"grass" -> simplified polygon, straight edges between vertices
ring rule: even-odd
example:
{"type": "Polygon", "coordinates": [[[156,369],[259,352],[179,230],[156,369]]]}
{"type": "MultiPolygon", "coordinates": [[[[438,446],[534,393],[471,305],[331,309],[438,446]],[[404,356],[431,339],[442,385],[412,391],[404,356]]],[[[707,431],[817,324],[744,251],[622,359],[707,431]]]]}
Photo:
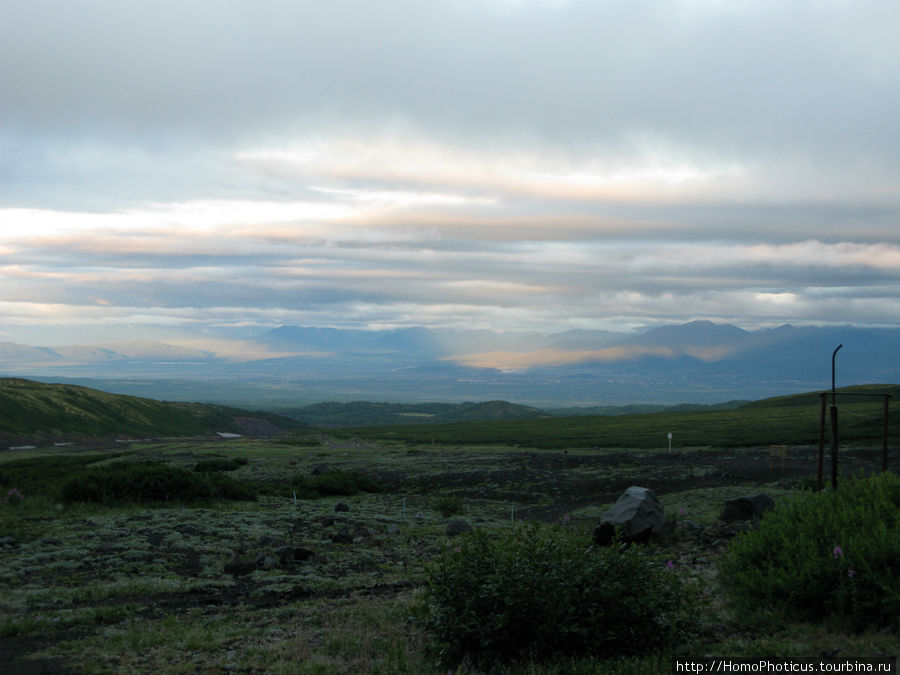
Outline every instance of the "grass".
{"type": "MultiPolygon", "coordinates": [[[[674,448],[723,447],[747,447],[774,444],[813,444],[818,442],[821,403],[818,395],[810,394],[755,402],[733,410],[672,411],[646,414],[551,418],[455,424],[363,427],[335,433],[361,438],[421,444],[494,445],[550,449],[605,447],[656,449],[667,447],[667,434],[672,432],[674,448]]],[[[845,397],[839,399],[842,438],[862,442],[878,442],[883,434],[883,404],[880,397],[845,397]]],[[[900,413],[894,405],[889,414],[889,435],[895,439],[900,432],[900,413]]],[[[900,387],[886,385],[872,388],[900,394],[900,387]]],[[[847,390],[859,393],[867,388],[854,387],[847,390]]]]}
{"type": "Polygon", "coordinates": [[[89,388],[66,384],[46,384],[18,378],[0,378],[0,430],[10,435],[48,435],[73,434],[81,437],[113,435],[189,436],[219,432],[241,432],[240,426],[235,423],[235,417],[250,416],[270,420],[287,430],[305,426],[290,419],[263,412],[250,412],[227,407],[194,403],[171,403],[136,397],[112,394],[89,388]]]}
{"type": "MultiPolygon", "coordinates": [[[[383,492],[313,498],[262,496],[258,502],[113,506],[64,504],[43,493],[53,481],[32,483],[17,507],[0,502],[0,536],[13,533],[19,545],[0,549],[0,636],[42,639],[41,648],[27,648],[33,658],[62,658],[79,672],[184,672],[361,673],[437,673],[436,661],[416,610],[429,564],[454,541],[445,535],[446,522],[461,515],[478,528],[498,532],[510,527],[510,516],[557,523],[568,514],[570,526],[587,532],[628,484],[646,484],[657,492],[671,517],[692,519],[712,533],[726,498],[763,491],[782,501],[798,494],[800,472],[768,471],[767,446],[751,449],[705,447],[668,458],[666,450],[624,450],[614,444],[587,450],[527,449],[496,444],[470,444],[457,437],[447,445],[320,436],[320,445],[306,447],[254,440],[141,442],[86,454],[77,447],[54,451],[61,467],[101,463],[156,461],[189,469],[204,459],[248,459],[228,475],[247,484],[288,485],[292,477],[342,472],[379,479],[383,492]],[[270,554],[280,543],[312,550],[315,558],[233,577],[223,570],[227,562],[270,554]],[[352,544],[335,543],[331,537],[345,527],[355,537],[352,544]],[[335,512],[339,500],[349,504],[348,512],[335,512]],[[729,477],[719,477],[719,467],[729,467],[729,477]]],[[[794,623],[774,614],[743,622],[719,595],[714,562],[722,550],[679,530],[672,538],[655,546],[683,572],[701,579],[712,601],[705,641],[689,647],[694,655],[769,656],[815,656],[840,647],[848,657],[900,653],[899,637],[872,631],[856,634],[829,623],[794,623]]],[[[554,673],[667,673],[672,655],[658,654],[640,658],[519,664],[513,672],[547,675],[554,673]]],[[[877,464],[879,450],[847,445],[846,462],[877,464]]],[[[810,464],[810,447],[790,447],[789,462],[810,464]]],[[[0,457],[0,473],[16,466],[9,461],[27,459],[24,452],[0,457]]],[[[475,675],[464,662],[455,672],[475,675]]],[[[27,450],[32,458],[54,454],[27,450]]]]}

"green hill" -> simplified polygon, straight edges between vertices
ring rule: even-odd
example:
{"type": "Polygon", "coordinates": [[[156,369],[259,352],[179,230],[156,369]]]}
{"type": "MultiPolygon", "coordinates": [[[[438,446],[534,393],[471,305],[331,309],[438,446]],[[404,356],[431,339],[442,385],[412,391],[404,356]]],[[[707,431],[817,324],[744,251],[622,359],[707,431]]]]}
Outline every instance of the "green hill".
{"type": "MultiPolygon", "coordinates": [[[[661,448],[668,446],[667,433],[673,433],[673,447],[742,447],[775,444],[816,445],[819,439],[821,398],[817,392],[762,400],[730,409],[685,410],[676,408],[657,413],[561,417],[448,424],[397,425],[346,429],[339,433],[365,438],[403,441],[412,443],[491,444],[553,449],[594,447],[661,448]]],[[[881,443],[883,431],[883,400],[881,396],[853,396],[838,396],[840,440],[844,442],[881,443]]],[[[852,387],[838,390],[851,393],[882,392],[893,394],[894,403],[890,406],[889,437],[895,443],[900,433],[900,385],[874,385],[865,387],[852,387]]]]}
{"type": "Polygon", "coordinates": [[[387,424],[427,424],[545,417],[547,413],[536,408],[500,401],[453,403],[399,403],[355,401],[346,403],[327,402],[281,411],[285,415],[313,426],[326,427],[371,426],[387,424]]]}
{"type": "Polygon", "coordinates": [[[197,403],[172,403],[130,396],[111,394],[97,390],[69,384],[46,384],[18,378],[0,378],[0,434],[7,436],[75,436],[94,437],[112,435],[169,436],[191,436],[218,432],[247,433],[249,429],[295,429],[304,426],[293,420],[272,414],[197,403]]]}

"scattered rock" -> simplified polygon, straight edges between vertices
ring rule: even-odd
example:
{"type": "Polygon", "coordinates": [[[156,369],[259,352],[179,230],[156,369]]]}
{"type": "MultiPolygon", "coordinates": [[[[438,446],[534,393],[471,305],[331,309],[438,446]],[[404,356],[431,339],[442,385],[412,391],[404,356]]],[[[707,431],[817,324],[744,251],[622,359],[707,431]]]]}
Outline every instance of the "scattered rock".
{"type": "Polygon", "coordinates": [[[342,528],[339,532],[336,533],[331,536],[331,540],[333,543],[346,544],[353,544],[353,537],[346,528],[342,528]]]}
{"type": "Polygon", "coordinates": [[[343,502],[340,502],[336,504],[334,508],[335,512],[346,512],[350,511],[350,509],[349,505],[343,502]]]}
{"type": "Polygon", "coordinates": [[[693,532],[698,532],[702,530],[702,526],[695,522],[686,518],[685,520],[680,521],[679,525],[683,528],[693,532]]]}
{"type": "Polygon", "coordinates": [[[255,561],[249,561],[236,559],[225,564],[224,569],[225,573],[237,576],[249,574],[257,569],[257,565],[255,561]]]}
{"type": "Polygon", "coordinates": [[[387,529],[387,533],[393,535],[398,534],[402,531],[401,530],[399,526],[395,524],[391,524],[387,529]]]}
{"type": "Polygon", "coordinates": [[[294,548],[294,559],[298,561],[307,561],[311,560],[317,556],[314,551],[304,548],[294,548]]]}
{"type": "Polygon", "coordinates": [[[97,552],[113,552],[122,551],[126,549],[124,545],[111,542],[102,542],[94,549],[96,553],[97,552]]]}
{"type": "Polygon", "coordinates": [[[16,541],[13,536],[4,536],[0,538],[0,546],[16,546],[16,541]]]}
{"type": "Polygon", "coordinates": [[[329,527],[333,526],[336,522],[336,518],[332,516],[321,516],[316,519],[321,525],[325,527],[329,527]]]}
{"type": "Polygon", "coordinates": [[[651,534],[656,534],[663,528],[665,521],[664,509],[650,489],[631,485],[619,498],[612,508],[604,513],[594,531],[594,541],[600,545],[607,545],[613,540],[617,528],[620,528],[622,539],[627,542],[642,542],[647,540],[651,534]]]}
{"type": "Polygon", "coordinates": [[[274,556],[266,554],[259,554],[254,561],[254,563],[257,569],[270,570],[276,568],[278,561],[274,556]]]}
{"type": "Polygon", "coordinates": [[[463,534],[472,530],[472,528],[470,524],[464,520],[458,519],[459,520],[454,520],[449,523],[446,529],[446,535],[452,537],[463,534]]]}
{"type": "Polygon", "coordinates": [[[751,520],[761,518],[765,511],[774,508],[775,504],[774,500],[769,496],[763,493],[750,496],[743,496],[728,500],[725,504],[720,520],[727,522],[742,520],[751,520]]]}

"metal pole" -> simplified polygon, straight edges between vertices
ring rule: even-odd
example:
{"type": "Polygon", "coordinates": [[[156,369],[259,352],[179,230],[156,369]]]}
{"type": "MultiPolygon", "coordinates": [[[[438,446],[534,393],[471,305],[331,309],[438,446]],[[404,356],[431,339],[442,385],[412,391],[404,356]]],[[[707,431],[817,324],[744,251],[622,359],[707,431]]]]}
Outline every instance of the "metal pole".
{"type": "Polygon", "coordinates": [[[882,471],[885,472],[888,470],[888,443],[889,421],[889,401],[892,395],[888,394],[884,394],[883,427],[883,443],[882,466],[882,471]]]}
{"type": "Polygon", "coordinates": [[[832,489],[836,489],[837,485],[838,449],[838,413],[836,403],[835,368],[836,353],[844,346],[841,343],[834,351],[832,357],[832,403],[830,411],[830,416],[832,436],[832,458],[831,475],[832,489]]]}
{"type": "Polygon", "coordinates": [[[821,491],[823,487],[823,463],[825,439],[826,411],[827,393],[821,393],[821,400],[820,423],[817,469],[817,480],[816,487],[817,491],[821,491]]]}

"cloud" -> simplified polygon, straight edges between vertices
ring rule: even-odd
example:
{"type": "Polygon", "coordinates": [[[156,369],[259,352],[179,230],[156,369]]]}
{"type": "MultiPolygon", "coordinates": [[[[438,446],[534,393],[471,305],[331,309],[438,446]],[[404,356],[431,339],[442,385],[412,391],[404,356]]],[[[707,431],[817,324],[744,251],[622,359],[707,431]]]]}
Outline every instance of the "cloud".
{"type": "Polygon", "coordinates": [[[900,129],[899,44],[894,38],[900,7],[892,1],[811,3],[625,2],[472,0],[303,2],[123,3],[77,0],[63,4],[39,1],[4,4],[0,14],[0,295],[14,322],[144,320],[160,324],[279,323],[381,327],[421,323],[546,330],[585,327],[617,328],[706,317],[754,327],[780,321],[896,323],[900,264],[900,129]]]}

